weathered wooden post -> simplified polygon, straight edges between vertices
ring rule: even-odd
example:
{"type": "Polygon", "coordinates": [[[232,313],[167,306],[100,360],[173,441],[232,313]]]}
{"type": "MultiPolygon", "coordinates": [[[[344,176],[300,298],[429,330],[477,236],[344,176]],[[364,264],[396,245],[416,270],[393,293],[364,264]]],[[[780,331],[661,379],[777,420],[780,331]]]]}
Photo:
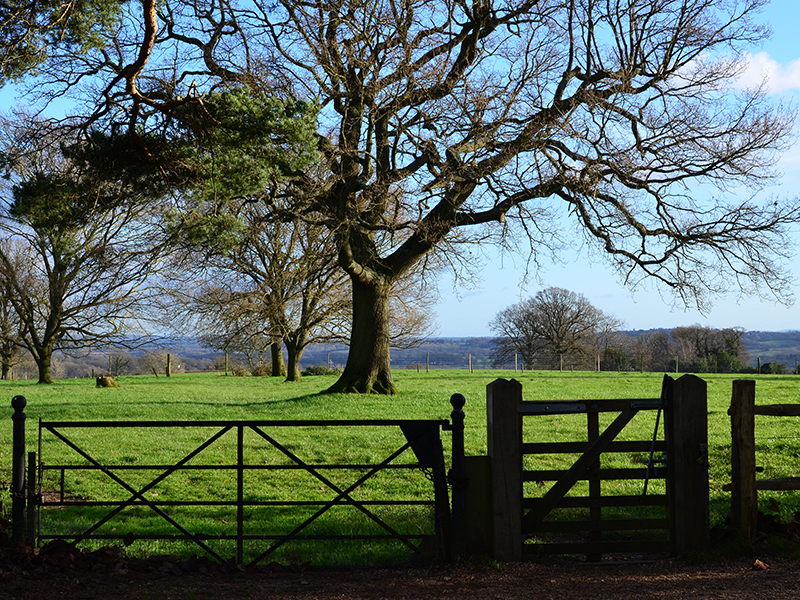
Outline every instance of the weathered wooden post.
{"type": "Polygon", "coordinates": [[[522,456],[521,449],[522,437],[521,418],[518,408],[522,400],[522,386],[518,381],[498,379],[487,386],[487,443],[491,466],[492,512],[492,554],[495,559],[501,561],[519,561],[522,556],[522,502],[523,498],[522,475],[522,456]]]}
{"type": "Polygon", "coordinates": [[[12,440],[12,541],[24,541],[26,528],[25,511],[25,498],[26,494],[25,483],[26,451],[25,428],[26,415],[23,411],[27,403],[26,398],[22,396],[16,396],[12,398],[11,405],[15,412],[12,416],[13,425],[12,440]]]}
{"type": "Polygon", "coordinates": [[[693,375],[684,375],[676,381],[669,377],[665,377],[664,385],[670,387],[666,391],[665,425],[667,440],[667,459],[668,465],[667,494],[671,550],[676,554],[683,554],[689,551],[704,552],[709,545],[709,511],[707,417],[707,386],[705,381],[693,375]]]}
{"type": "Polygon", "coordinates": [[[731,525],[740,531],[745,541],[752,546],[756,542],[758,504],[757,499],[755,445],[755,380],[737,380],[733,382],[731,405],[728,412],[731,418],[731,473],[732,477],[731,514],[731,525]]]}
{"type": "Polygon", "coordinates": [[[452,440],[452,460],[450,478],[450,483],[452,487],[452,543],[451,555],[452,559],[464,558],[467,554],[467,530],[468,526],[466,508],[466,491],[468,483],[465,468],[464,443],[464,426],[465,414],[463,410],[466,400],[462,394],[452,394],[450,401],[453,410],[451,414],[452,440]]]}

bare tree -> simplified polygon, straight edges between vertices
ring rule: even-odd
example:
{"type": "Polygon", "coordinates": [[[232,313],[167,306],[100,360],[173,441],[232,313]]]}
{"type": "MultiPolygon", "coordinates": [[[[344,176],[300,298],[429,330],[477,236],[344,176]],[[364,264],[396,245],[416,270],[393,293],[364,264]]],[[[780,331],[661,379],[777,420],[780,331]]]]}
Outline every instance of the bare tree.
{"type": "MultiPolygon", "coordinates": [[[[242,227],[237,241],[228,248],[221,249],[207,243],[192,243],[185,246],[191,261],[202,266],[191,272],[192,287],[171,290],[182,305],[181,311],[208,344],[221,350],[263,354],[270,350],[273,359],[272,369],[273,375],[285,375],[289,382],[300,379],[299,363],[303,352],[308,343],[326,341],[342,335],[336,332],[349,308],[349,299],[343,292],[347,286],[346,279],[335,263],[335,248],[324,227],[298,219],[286,221],[271,218],[266,205],[246,201],[228,204],[227,209],[240,220],[242,227]],[[281,344],[287,348],[287,368],[283,368],[281,344]]],[[[183,224],[177,228],[185,235],[189,229],[183,224]]]]}
{"type": "MultiPolygon", "coordinates": [[[[10,296],[13,292],[8,285],[0,292],[0,379],[5,380],[10,378],[12,369],[16,365],[24,333],[22,323],[16,313],[10,296]]],[[[11,257],[12,262],[17,264],[18,258],[12,244],[9,240],[4,240],[6,247],[3,252],[11,257]]]]}
{"type": "Polygon", "coordinates": [[[523,301],[501,311],[488,325],[497,335],[494,341],[495,349],[493,353],[495,364],[506,363],[510,357],[517,353],[521,355],[526,364],[532,367],[541,359],[561,365],[563,358],[596,358],[598,347],[615,331],[622,327],[619,321],[596,308],[583,296],[564,289],[551,287],[537,293],[533,298],[523,301]]]}
{"type": "Polygon", "coordinates": [[[159,240],[150,208],[144,197],[148,191],[143,182],[134,180],[106,180],[82,157],[59,149],[58,141],[41,134],[44,124],[6,120],[0,130],[0,161],[8,174],[0,189],[0,231],[8,243],[0,244],[0,279],[20,323],[22,344],[32,355],[38,366],[40,383],[52,383],[52,359],[54,350],[75,351],[111,344],[124,345],[131,342],[138,309],[147,297],[144,285],[160,259],[159,240]]]}
{"type": "Polygon", "coordinates": [[[130,373],[133,368],[133,361],[132,356],[128,353],[111,353],[108,357],[108,373],[110,377],[118,377],[130,373]]]}
{"type": "Polygon", "coordinates": [[[674,328],[670,334],[675,343],[682,351],[682,366],[683,371],[714,372],[736,372],[744,369],[748,356],[747,349],[742,338],[745,330],[738,328],[715,329],[698,325],[674,328]]]}
{"type": "Polygon", "coordinates": [[[319,150],[329,171],[321,184],[300,172],[293,178],[296,215],[313,211],[330,230],[338,248],[338,263],[351,279],[353,307],[350,353],[342,377],[330,390],[392,393],[395,389],[389,367],[389,300],[393,285],[436,247],[449,253],[457,242],[495,237],[512,249],[526,238],[533,264],[560,247],[558,212],[564,212],[592,249],[604,254],[632,287],[646,277],[660,282],[682,302],[705,308],[710,296],[733,286],[756,293],[764,289],[782,299],[787,291],[785,228],[799,218],[797,202],[776,201],[760,206],[748,196],[770,178],[777,152],[786,147],[793,115],[768,103],[762,90],[736,92],[730,84],[739,71],[744,49],[767,34],[751,20],[764,0],[719,3],[705,0],[628,0],[624,2],[444,0],[257,1],[243,6],[177,0],[125,5],[119,28],[96,32],[108,38],[101,52],[53,52],[47,68],[55,94],[93,76],[87,97],[96,107],[87,122],[95,127],[118,119],[150,157],[158,157],[160,143],[147,136],[173,132],[218,86],[237,86],[318,100],[321,104],[319,150]],[[709,184],[708,202],[687,192],[693,182],[709,184]]]}

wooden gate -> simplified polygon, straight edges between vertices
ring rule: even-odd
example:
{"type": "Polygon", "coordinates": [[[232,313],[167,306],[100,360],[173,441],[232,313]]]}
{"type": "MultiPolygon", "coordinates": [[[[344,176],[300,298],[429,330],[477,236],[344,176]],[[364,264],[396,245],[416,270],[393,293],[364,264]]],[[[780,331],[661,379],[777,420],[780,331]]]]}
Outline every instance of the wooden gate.
{"type": "Polygon", "coordinates": [[[626,552],[683,552],[704,548],[708,538],[707,406],[705,381],[687,375],[676,381],[665,375],[660,398],[523,402],[521,385],[515,381],[498,380],[487,387],[488,445],[492,476],[492,553],[498,560],[518,560],[530,554],[585,554],[589,560],[600,560],[603,554],[626,552]],[[639,414],[650,413],[648,436],[637,439],[622,434],[639,414]],[[586,431],[584,439],[563,441],[566,432],[577,432],[586,431]],[[564,423],[570,417],[585,419],[585,427],[564,423]],[[546,415],[562,415],[559,421],[540,418],[546,415]]]}

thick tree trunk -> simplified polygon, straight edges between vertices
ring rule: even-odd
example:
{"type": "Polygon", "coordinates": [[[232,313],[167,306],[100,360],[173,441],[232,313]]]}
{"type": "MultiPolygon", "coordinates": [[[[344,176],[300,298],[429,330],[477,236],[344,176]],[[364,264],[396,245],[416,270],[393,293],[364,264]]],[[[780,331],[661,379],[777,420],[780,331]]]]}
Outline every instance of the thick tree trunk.
{"type": "Polygon", "coordinates": [[[300,362],[303,352],[303,348],[299,348],[293,343],[286,342],[287,352],[287,369],[286,382],[293,382],[301,380],[300,369],[300,362]]]}
{"type": "Polygon", "coordinates": [[[337,382],[326,391],[330,393],[364,393],[394,394],[398,391],[391,376],[389,347],[390,337],[388,300],[392,285],[377,279],[369,284],[362,283],[353,277],[353,318],[348,358],[344,371],[337,382]]]}
{"type": "Polygon", "coordinates": [[[303,354],[304,350],[308,343],[307,333],[304,329],[300,328],[291,335],[287,336],[285,343],[287,350],[287,362],[288,368],[286,380],[288,383],[301,380],[300,369],[300,361],[303,354]]]}
{"type": "Polygon", "coordinates": [[[35,357],[39,374],[38,384],[52,384],[53,382],[51,373],[52,357],[52,351],[48,351],[45,349],[35,357]]]}
{"type": "Polygon", "coordinates": [[[286,367],[285,365],[280,341],[275,341],[270,345],[272,370],[271,376],[276,377],[281,377],[286,375],[286,367]]]}

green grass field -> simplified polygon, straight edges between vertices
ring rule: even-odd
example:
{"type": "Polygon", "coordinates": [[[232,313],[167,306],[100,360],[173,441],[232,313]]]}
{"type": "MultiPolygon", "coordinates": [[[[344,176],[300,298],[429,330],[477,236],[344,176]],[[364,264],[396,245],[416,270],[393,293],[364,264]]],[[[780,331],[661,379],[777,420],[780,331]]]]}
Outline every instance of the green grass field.
{"type": "MultiPolygon", "coordinates": [[[[447,419],[451,411],[449,397],[456,392],[466,395],[466,454],[483,454],[486,450],[485,386],[498,377],[515,378],[522,382],[525,400],[616,398],[653,398],[659,395],[663,374],[577,372],[573,373],[439,370],[427,374],[401,370],[394,373],[402,393],[394,397],[318,394],[334,381],[328,377],[311,377],[290,385],[278,379],[225,377],[218,374],[194,374],[159,377],[120,377],[121,388],[95,388],[93,380],[61,380],[48,387],[26,382],[0,382],[0,397],[6,397],[6,418],[0,419],[0,481],[11,482],[11,397],[20,394],[28,399],[28,450],[38,449],[38,420],[282,420],[311,419],[447,419]]],[[[69,431],[77,443],[111,465],[174,464],[210,436],[212,430],[93,430],[69,431]]],[[[398,428],[332,429],[285,428],[275,434],[287,448],[305,460],[318,463],[380,461],[404,442],[398,428]]],[[[722,523],[729,509],[730,495],[721,490],[730,477],[730,420],[727,414],[734,375],[705,375],[709,392],[709,446],[712,524],[722,523]]],[[[800,475],[800,419],[757,417],[757,463],[764,467],[763,478],[800,475]]],[[[317,542],[285,547],[275,557],[279,560],[311,560],[315,563],[346,564],[406,560],[407,552],[395,543],[380,540],[353,544],[317,542]]],[[[235,475],[230,471],[187,471],[169,477],[148,492],[155,501],[235,498],[235,475]]],[[[330,499],[331,491],[307,474],[294,471],[279,471],[248,475],[244,494],[253,499],[314,501],[330,499]]],[[[395,498],[432,498],[430,482],[417,470],[382,472],[357,492],[360,499],[395,498]]],[[[232,555],[231,544],[223,538],[235,531],[235,513],[216,507],[190,507],[179,518],[191,530],[212,533],[223,537],[208,543],[223,555],[232,555]]],[[[585,440],[585,417],[526,417],[525,439],[542,441],[585,440]]],[[[65,472],[65,489],[69,497],[92,499],[126,499],[129,494],[97,471],[65,472]]],[[[174,532],[171,526],[144,507],[129,507],[103,527],[105,532],[174,532]]],[[[756,376],[757,404],[800,402],[800,378],[795,376],[756,376]]],[[[408,534],[431,533],[431,507],[377,507],[375,514],[408,534]]],[[[254,509],[246,514],[248,531],[273,530],[284,533],[313,508],[293,507],[289,509],[254,509]]],[[[331,511],[308,528],[307,533],[317,534],[333,531],[380,533],[358,512],[345,507],[331,511]]],[[[79,511],[44,510],[43,530],[53,533],[75,531],[104,512],[96,508],[79,511]]],[[[278,464],[286,458],[251,433],[245,438],[245,459],[248,464],[278,464]]],[[[48,434],[44,436],[42,453],[46,464],[86,464],[81,457],[48,434]]],[[[202,453],[201,462],[235,464],[235,432],[229,432],[202,453]]],[[[190,544],[139,541],[129,549],[140,554],[170,553],[187,554],[200,550],[190,544]]],[[[800,492],[763,492],[759,500],[765,510],[771,496],[779,502],[784,519],[800,510],[800,492]]],[[[642,413],[623,434],[623,439],[650,439],[656,415],[642,413]]],[[[134,487],[144,485],[155,476],[152,472],[124,471],[124,478],[134,487]]],[[[326,472],[337,485],[346,486],[359,476],[356,472],[326,472]]],[[[56,472],[48,472],[44,491],[57,491],[60,485],[56,472]]],[[[634,493],[641,482],[619,482],[617,493],[634,493]]],[[[535,468],[564,468],[556,463],[543,462],[535,468]]],[[[443,434],[446,456],[449,463],[449,434],[443,434]]],[[[7,493],[2,500],[7,512],[10,502],[7,493]]],[[[264,547],[254,542],[251,555],[264,547]]],[[[536,487],[526,488],[526,494],[538,494],[536,487]]],[[[412,462],[408,456],[397,461],[412,462]]]]}

